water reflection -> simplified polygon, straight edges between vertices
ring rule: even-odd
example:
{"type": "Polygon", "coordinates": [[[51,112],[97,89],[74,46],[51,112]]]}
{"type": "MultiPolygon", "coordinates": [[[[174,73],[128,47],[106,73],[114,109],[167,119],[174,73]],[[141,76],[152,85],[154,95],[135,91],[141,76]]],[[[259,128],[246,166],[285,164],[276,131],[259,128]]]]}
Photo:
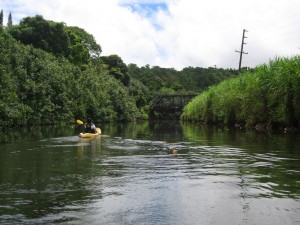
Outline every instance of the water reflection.
{"type": "Polygon", "coordinates": [[[167,122],[169,123],[156,123],[106,124],[101,126],[102,131],[109,136],[90,139],[79,139],[77,130],[73,128],[41,130],[38,135],[23,131],[17,131],[8,138],[1,137],[0,158],[0,224],[52,224],[56,223],[71,224],[270,224],[295,224],[300,221],[300,167],[299,136],[295,134],[259,134],[248,131],[230,130],[167,122]]]}

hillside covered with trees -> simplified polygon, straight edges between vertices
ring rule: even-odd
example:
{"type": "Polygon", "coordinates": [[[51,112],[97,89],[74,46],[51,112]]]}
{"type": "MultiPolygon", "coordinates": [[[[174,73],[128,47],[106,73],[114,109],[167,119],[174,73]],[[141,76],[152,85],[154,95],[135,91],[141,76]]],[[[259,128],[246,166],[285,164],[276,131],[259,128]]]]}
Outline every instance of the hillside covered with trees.
{"type": "Polygon", "coordinates": [[[184,68],[180,71],[170,68],[151,67],[147,65],[142,67],[132,64],[126,65],[119,55],[101,56],[102,48],[95,40],[93,36],[81,28],[77,27],[70,27],[63,23],[46,20],[39,15],[22,19],[19,24],[13,25],[11,21],[7,26],[3,26],[3,13],[1,10],[0,39],[0,114],[1,126],[35,125],[65,123],[70,123],[79,118],[83,119],[90,117],[99,122],[120,121],[128,121],[148,118],[149,105],[154,95],[161,93],[167,94],[184,93],[198,93],[226,79],[237,75],[237,71],[225,69],[193,67],[184,68]]]}

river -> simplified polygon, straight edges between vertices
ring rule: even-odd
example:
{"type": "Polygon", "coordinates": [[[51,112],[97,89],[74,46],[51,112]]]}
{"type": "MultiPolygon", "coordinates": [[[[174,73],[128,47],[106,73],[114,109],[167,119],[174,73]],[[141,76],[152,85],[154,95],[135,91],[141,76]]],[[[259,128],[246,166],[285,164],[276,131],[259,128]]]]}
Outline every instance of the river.
{"type": "Polygon", "coordinates": [[[141,123],[115,124],[102,124],[101,129],[105,136],[86,140],[78,138],[81,127],[46,127],[20,128],[2,132],[0,139],[0,224],[10,225],[37,224],[90,224],[129,225],[133,224],[158,225],[244,225],[264,224],[281,225],[300,224],[300,133],[290,133],[276,132],[272,133],[211,127],[173,122],[159,122],[155,123],[143,122],[141,123]]]}

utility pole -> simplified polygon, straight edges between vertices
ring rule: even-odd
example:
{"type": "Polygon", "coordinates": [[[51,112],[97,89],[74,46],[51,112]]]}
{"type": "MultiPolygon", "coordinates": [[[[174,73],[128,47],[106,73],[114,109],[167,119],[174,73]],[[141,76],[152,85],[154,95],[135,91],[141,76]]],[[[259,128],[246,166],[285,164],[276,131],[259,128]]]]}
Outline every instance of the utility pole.
{"type": "Polygon", "coordinates": [[[248,44],[244,42],[244,39],[248,37],[245,36],[245,32],[249,32],[247,30],[243,29],[243,33],[241,46],[241,50],[239,51],[236,50],[234,51],[240,53],[239,68],[239,72],[241,69],[242,59],[242,55],[244,54],[248,54],[247,52],[243,52],[243,48],[244,44],[248,44]]]}

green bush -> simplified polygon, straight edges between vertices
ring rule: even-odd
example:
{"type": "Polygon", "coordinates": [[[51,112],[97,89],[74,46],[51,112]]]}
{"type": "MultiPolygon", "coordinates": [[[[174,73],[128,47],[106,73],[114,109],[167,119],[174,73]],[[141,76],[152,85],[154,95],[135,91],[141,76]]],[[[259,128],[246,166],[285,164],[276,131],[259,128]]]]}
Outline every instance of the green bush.
{"type": "Polygon", "coordinates": [[[90,115],[96,121],[134,120],[138,112],[134,97],[130,96],[127,88],[119,81],[109,75],[108,70],[99,68],[95,65],[88,65],[84,71],[82,68],[71,63],[65,57],[57,57],[40,49],[37,49],[31,46],[26,46],[18,42],[9,35],[5,30],[0,30],[0,37],[0,120],[5,122],[6,125],[24,125],[29,124],[33,125],[48,124],[52,124],[64,122],[72,122],[76,119],[84,119],[90,115]]]}
{"type": "Polygon", "coordinates": [[[245,123],[249,125],[253,125],[257,123],[266,123],[281,124],[287,126],[297,126],[300,120],[300,57],[296,56],[292,58],[280,58],[270,61],[269,65],[262,65],[255,68],[254,72],[244,72],[239,77],[228,79],[216,86],[213,86],[198,96],[185,107],[181,119],[186,120],[220,123],[231,125],[235,123],[245,123]]]}

